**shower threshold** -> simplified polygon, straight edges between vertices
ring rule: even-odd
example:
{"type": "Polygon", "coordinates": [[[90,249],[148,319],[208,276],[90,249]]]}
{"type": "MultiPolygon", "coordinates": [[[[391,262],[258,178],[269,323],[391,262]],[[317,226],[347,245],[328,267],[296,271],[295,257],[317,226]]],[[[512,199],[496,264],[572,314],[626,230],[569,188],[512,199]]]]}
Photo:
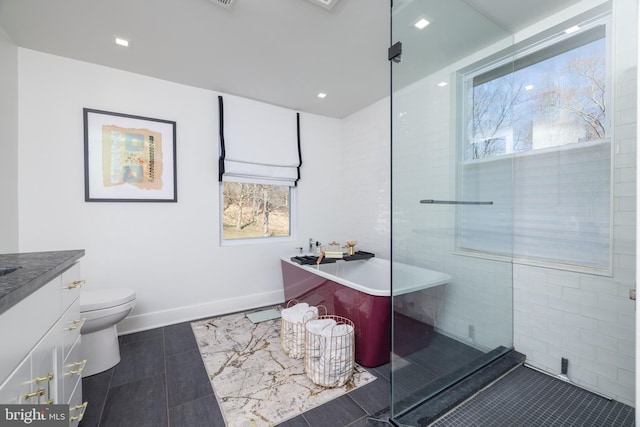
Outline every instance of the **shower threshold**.
{"type": "MultiPolygon", "coordinates": [[[[454,379],[462,376],[461,372],[455,372],[439,381],[441,384],[440,391],[433,393],[420,402],[389,418],[391,424],[398,427],[426,427],[451,410],[478,392],[514,369],[524,364],[526,356],[513,350],[503,347],[499,347],[484,355],[478,362],[478,367],[468,375],[451,385],[446,385],[454,379]]],[[[438,384],[429,384],[429,390],[438,390],[438,384]]],[[[398,406],[402,407],[402,402],[398,402],[398,406]]]]}

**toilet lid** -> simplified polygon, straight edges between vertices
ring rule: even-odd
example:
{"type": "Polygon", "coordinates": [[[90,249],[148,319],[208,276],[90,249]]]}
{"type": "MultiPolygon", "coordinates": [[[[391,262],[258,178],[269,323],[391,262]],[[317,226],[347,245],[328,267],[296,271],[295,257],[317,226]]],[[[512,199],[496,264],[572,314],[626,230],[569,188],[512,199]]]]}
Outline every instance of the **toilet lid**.
{"type": "Polygon", "coordinates": [[[117,306],[134,300],[136,296],[134,289],[124,288],[110,288],[108,289],[95,289],[89,290],[83,289],[80,294],[80,311],[83,312],[97,310],[117,306]]]}

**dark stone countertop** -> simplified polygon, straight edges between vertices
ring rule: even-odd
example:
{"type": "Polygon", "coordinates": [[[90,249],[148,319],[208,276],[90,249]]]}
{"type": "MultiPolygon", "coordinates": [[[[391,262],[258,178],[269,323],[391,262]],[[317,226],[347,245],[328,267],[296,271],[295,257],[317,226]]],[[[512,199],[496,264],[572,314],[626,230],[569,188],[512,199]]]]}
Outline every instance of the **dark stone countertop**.
{"type": "Polygon", "coordinates": [[[15,271],[0,277],[0,315],[62,273],[85,254],[85,250],[68,250],[66,251],[36,252],[30,253],[0,254],[0,267],[21,267],[15,271]]]}

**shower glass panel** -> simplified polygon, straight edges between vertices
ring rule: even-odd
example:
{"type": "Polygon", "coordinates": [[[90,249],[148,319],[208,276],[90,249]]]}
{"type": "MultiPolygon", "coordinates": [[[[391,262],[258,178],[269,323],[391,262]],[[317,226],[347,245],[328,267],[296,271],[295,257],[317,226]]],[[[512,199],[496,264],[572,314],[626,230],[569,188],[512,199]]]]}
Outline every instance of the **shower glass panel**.
{"type": "Polygon", "coordinates": [[[402,53],[392,61],[392,301],[393,305],[391,377],[391,419],[398,425],[417,425],[407,420],[408,414],[457,382],[513,349],[512,265],[511,255],[512,231],[513,162],[510,155],[497,159],[491,156],[513,150],[512,104],[514,93],[510,70],[513,62],[501,63],[503,79],[472,77],[470,69],[481,69],[484,60],[488,66],[497,60],[488,53],[505,49],[513,45],[512,36],[461,0],[394,0],[392,8],[392,43],[402,42],[402,53]],[[419,268],[407,276],[406,265],[419,268]],[[417,286],[407,289],[409,283],[417,286]]]}

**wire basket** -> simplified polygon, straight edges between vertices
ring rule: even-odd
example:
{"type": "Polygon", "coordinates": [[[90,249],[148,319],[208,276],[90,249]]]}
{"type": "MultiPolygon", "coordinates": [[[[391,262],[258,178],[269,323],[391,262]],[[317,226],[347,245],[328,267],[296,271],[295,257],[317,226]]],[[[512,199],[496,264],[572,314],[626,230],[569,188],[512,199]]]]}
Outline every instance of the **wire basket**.
{"type": "Polygon", "coordinates": [[[355,345],[354,325],[352,321],[341,316],[325,315],[306,323],[305,327],[306,333],[305,344],[305,372],[308,378],[316,384],[326,387],[339,387],[345,384],[351,377],[354,371],[355,345]]]}
{"type": "MultiPolygon", "coordinates": [[[[305,347],[305,323],[310,320],[318,318],[318,307],[309,306],[308,310],[304,314],[301,321],[295,322],[290,321],[281,316],[280,343],[285,354],[295,359],[301,359],[304,357],[305,347]]],[[[292,299],[287,304],[286,308],[290,308],[298,304],[298,300],[292,299]]]]}

